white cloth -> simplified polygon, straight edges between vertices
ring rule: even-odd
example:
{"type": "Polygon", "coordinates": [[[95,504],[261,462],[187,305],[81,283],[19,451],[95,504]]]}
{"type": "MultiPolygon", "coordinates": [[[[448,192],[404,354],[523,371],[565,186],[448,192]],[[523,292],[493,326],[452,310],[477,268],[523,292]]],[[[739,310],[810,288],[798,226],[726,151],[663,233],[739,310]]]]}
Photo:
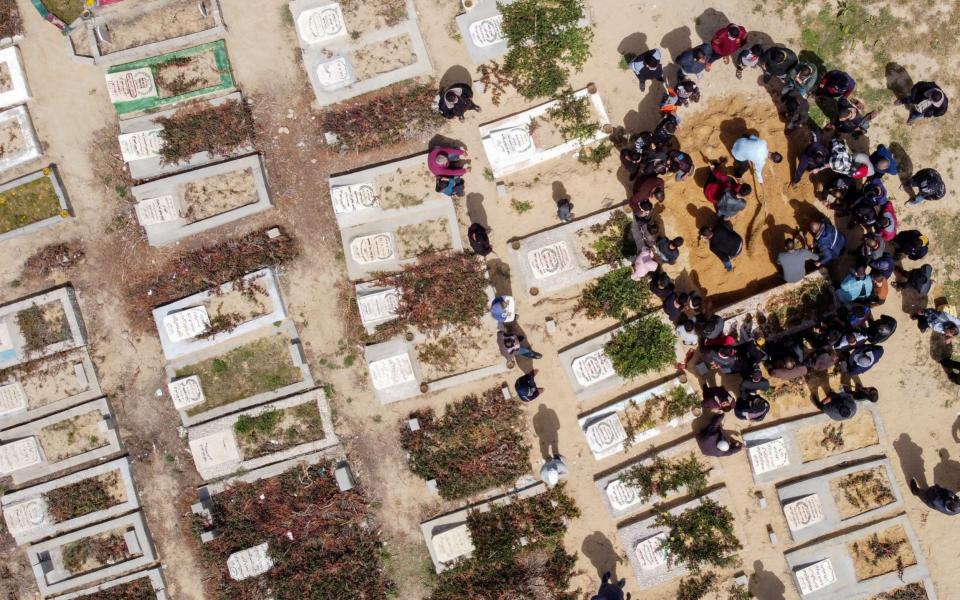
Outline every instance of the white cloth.
{"type": "Polygon", "coordinates": [[[742,137],[735,142],[732,149],[732,154],[735,159],[739,161],[743,161],[752,163],[757,183],[763,184],[762,170],[769,155],[768,146],[766,142],[754,135],[742,137]]]}
{"type": "Polygon", "coordinates": [[[561,478],[566,476],[569,472],[563,458],[558,456],[547,462],[543,465],[540,471],[541,478],[548,488],[552,488],[558,483],[561,478]]]}

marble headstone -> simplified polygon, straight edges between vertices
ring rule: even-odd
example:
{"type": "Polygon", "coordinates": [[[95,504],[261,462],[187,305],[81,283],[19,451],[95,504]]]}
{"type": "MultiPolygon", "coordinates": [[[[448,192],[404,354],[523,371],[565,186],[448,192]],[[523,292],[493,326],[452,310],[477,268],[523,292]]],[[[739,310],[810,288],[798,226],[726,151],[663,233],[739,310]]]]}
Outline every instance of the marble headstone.
{"type": "Polygon", "coordinates": [[[613,413],[590,425],[585,432],[589,446],[594,453],[602,453],[618,447],[627,439],[627,435],[617,413],[613,413]]]}
{"type": "Polygon", "coordinates": [[[134,206],[138,221],[143,226],[149,226],[174,221],[180,218],[179,205],[175,197],[171,195],[158,196],[160,197],[146,199],[139,202],[134,206]]]}
{"type": "Polygon", "coordinates": [[[652,570],[667,564],[667,557],[666,553],[661,547],[661,541],[667,537],[668,533],[664,531],[644,540],[637,544],[635,551],[641,570],[652,570]]]}
{"type": "Polygon", "coordinates": [[[335,186],[331,188],[331,200],[336,214],[345,214],[371,208],[375,208],[379,206],[375,185],[371,183],[360,183],[358,184],[335,186]]]}
{"type": "Polygon", "coordinates": [[[301,13],[297,20],[297,28],[301,38],[308,44],[320,44],[348,34],[340,5],[336,3],[326,5],[307,10],[301,13]]]}
{"type": "Polygon", "coordinates": [[[163,319],[163,325],[168,336],[172,341],[177,342],[194,338],[207,330],[210,326],[209,316],[205,306],[196,306],[165,315],[163,319]]]}
{"type": "Polygon", "coordinates": [[[6,384],[0,385],[0,416],[21,412],[27,410],[28,400],[22,386],[19,382],[14,381],[6,384]]]}
{"type": "Polygon", "coordinates": [[[396,257],[395,246],[392,233],[381,233],[372,235],[359,237],[350,241],[350,250],[352,259],[359,264],[366,264],[390,260],[396,257]]]}
{"type": "Polygon", "coordinates": [[[795,572],[796,579],[800,588],[802,595],[807,595],[817,591],[826,587],[837,581],[837,577],[834,568],[830,559],[825,559],[795,572]]]}
{"type": "Polygon", "coordinates": [[[600,349],[577,358],[572,362],[571,367],[578,383],[583,387],[587,387],[613,376],[615,372],[611,361],[604,349],[600,349]]]}
{"type": "Polygon", "coordinates": [[[375,389],[380,390],[386,389],[414,381],[416,379],[409,355],[405,353],[398,355],[389,357],[385,359],[374,361],[369,364],[369,369],[373,383],[375,389]]]}
{"type": "Polygon", "coordinates": [[[337,56],[330,60],[321,63],[317,65],[316,70],[318,81],[322,88],[329,91],[343,87],[351,83],[353,78],[348,60],[343,56],[337,56]]]}
{"type": "Polygon", "coordinates": [[[274,563],[268,554],[269,543],[265,542],[256,546],[239,551],[232,554],[228,557],[227,562],[228,571],[231,578],[237,581],[241,581],[267,572],[273,567],[274,563]]]}
{"type": "Polygon", "coordinates": [[[625,484],[620,478],[612,481],[607,485],[605,490],[612,507],[619,512],[641,503],[638,487],[625,484]]]}
{"type": "Polygon", "coordinates": [[[435,551],[438,562],[443,563],[449,563],[461,557],[469,556],[474,551],[474,547],[469,529],[466,523],[462,523],[432,537],[432,544],[435,551]]]}
{"type": "Polygon", "coordinates": [[[537,150],[534,145],[528,126],[524,125],[519,125],[494,131],[490,133],[490,137],[502,159],[509,161],[515,161],[523,159],[535,154],[537,150]]]}
{"type": "Polygon", "coordinates": [[[48,504],[42,495],[37,497],[11,504],[3,509],[3,513],[7,528],[15,537],[49,525],[53,523],[48,512],[48,504]]]}
{"type": "Polygon", "coordinates": [[[28,437],[0,445],[0,475],[6,475],[18,470],[39,464],[43,461],[38,441],[36,437],[28,437]]]}
{"type": "Polygon", "coordinates": [[[812,494],[795,501],[788,504],[784,505],[783,510],[791,531],[796,531],[823,521],[824,517],[822,505],[818,494],[812,494]]]}
{"type": "Polygon", "coordinates": [[[193,375],[185,378],[170,382],[168,388],[174,405],[177,410],[182,410],[203,403],[205,399],[200,380],[199,375],[193,375]]]}
{"type": "Polygon", "coordinates": [[[526,257],[536,279],[544,279],[571,270],[575,266],[573,256],[567,243],[561,241],[530,251],[526,257]]]}
{"type": "Polygon", "coordinates": [[[790,464],[785,441],[782,437],[777,439],[754,446],[749,448],[749,457],[755,473],[758,475],[782,468],[790,464]]]}
{"type": "Polygon", "coordinates": [[[149,68],[142,68],[107,74],[106,79],[109,96],[112,103],[125,102],[146,98],[157,97],[158,93],[152,72],[149,68]]]}
{"type": "Polygon", "coordinates": [[[163,127],[153,129],[123,134],[119,135],[118,139],[120,146],[123,160],[128,163],[137,160],[153,158],[159,157],[164,143],[160,134],[163,130],[163,127]]]}
{"type": "Polygon", "coordinates": [[[469,25],[469,32],[470,38],[474,45],[479,48],[483,48],[491,46],[505,40],[505,35],[502,29],[503,15],[499,14],[494,16],[479,20],[469,25]]]}
{"type": "Polygon", "coordinates": [[[189,446],[194,459],[199,469],[235,462],[241,460],[241,454],[232,428],[216,432],[201,438],[190,441],[189,446]]]}
{"type": "Polygon", "coordinates": [[[360,314],[361,320],[365,325],[386,319],[391,319],[397,316],[396,312],[398,308],[400,300],[400,293],[398,289],[394,288],[390,288],[374,293],[358,296],[357,301],[360,314]]]}

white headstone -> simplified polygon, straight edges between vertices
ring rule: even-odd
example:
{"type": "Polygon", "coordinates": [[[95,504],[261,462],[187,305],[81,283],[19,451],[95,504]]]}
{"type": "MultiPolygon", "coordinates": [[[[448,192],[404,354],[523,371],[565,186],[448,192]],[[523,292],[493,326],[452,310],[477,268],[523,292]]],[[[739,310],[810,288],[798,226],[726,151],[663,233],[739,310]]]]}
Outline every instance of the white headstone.
{"type": "Polygon", "coordinates": [[[748,454],[755,473],[758,475],[782,468],[789,464],[789,458],[786,447],[785,441],[782,437],[777,439],[754,446],[749,448],[748,454]]]}
{"type": "Polygon", "coordinates": [[[825,559],[795,572],[796,579],[800,588],[802,595],[807,595],[817,591],[826,587],[837,581],[837,577],[834,568],[830,559],[825,559]]]}
{"type": "Polygon", "coordinates": [[[358,296],[357,301],[361,319],[364,325],[396,317],[400,299],[400,291],[396,288],[391,288],[374,293],[358,296]]]}
{"type": "Polygon", "coordinates": [[[118,140],[120,145],[122,158],[127,163],[137,160],[153,158],[159,157],[164,143],[160,134],[163,130],[163,127],[153,129],[118,135],[118,140]]]}
{"type": "Polygon", "coordinates": [[[112,103],[123,102],[146,98],[157,97],[158,91],[151,71],[148,67],[107,74],[106,79],[109,96],[112,103]]]}
{"type": "Polygon", "coordinates": [[[26,411],[28,400],[22,386],[19,382],[14,381],[0,386],[0,416],[26,411]]]}
{"type": "Polygon", "coordinates": [[[416,379],[410,359],[409,355],[405,353],[398,355],[389,357],[385,359],[374,361],[369,364],[369,369],[373,383],[375,389],[380,390],[386,389],[406,383],[414,381],[416,379]]]}
{"type": "Polygon", "coordinates": [[[328,91],[343,87],[349,84],[353,79],[349,63],[344,56],[338,56],[330,60],[323,62],[317,65],[316,70],[318,81],[321,87],[328,91]]]}
{"type": "Polygon", "coordinates": [[[433,536],[432,541],[431,540],[438,562],[443,563],[450,563],[458,558],[468,556],[474,552],[474,547],[469,529],[466,523],[462,523],[433,536]]]}
{"type": "Polygon", "coordinates": [[[0,321],[0,354],[14,349],[13,339],[11,335],[10,330],[6,322],[0,321]]]}
{"type": "Polygon", "coordinates": [[[273,561],[268,554],[269,543],[265,542],[257,546],[239,551],[230,555],[227,560],[227,565],[229,574],[232,579],[239,581],[262,574],[270,570],[274,565],[273,561]]]}
{"type": "Polygon", "coordinates": [[[581,386],[586,387],[593,385],[603,380],[613,376],[615,372],[611,361],[604,349],[600,349],[577,358],[572,362],[571,367],[577,381],[581,386]]]}
{"type": "Polygon", "coordinates": [[[483,19],[470,24],[468,28],[471,41],[476,47],[481,48],[487,47],[496,44],[505,40],[505,36],[502,27],[503,16],[499,14],[494,16],[483,19]]]}
{"type": "Polygon", "coordinates": [[[53,520],[49,516],[47,503],[42,495],[37,497],[11,504],[3,508],[3,513],[7,528],[13,536],[18,536],[52,524],[53,520]]]}
{"type": "Polygon", "coordinates": [[[375,208],[379,206],[376,189],[373,183],[360,183],[358,184],[335,186],[331,187],[331,200],[336,214],[342,214],[349,213],[371,208],[375,208]]]}
{"type": "Polygon", "coordinates": [[[205,332],[210,326],[209,316],[205,306],[196,306],[168,314],[163,317],[163,325],[168,337],[175,342],[193,338],[205,332]]]}
{"type": "Polygon", "coordinates": [[[138,221],[142,226],[149,226],[173,221],[180,218],[179,208],[179,204],[174,196],[170,195],[165,195],[159,197],[142,200],[135,205],[135,210],[138,221]]]}
{"type": "Polygon", "coordinates": [[[301,38],[306,44],[317,44],[329,41],[348,34],[340,4],[334,3],[323,6],[306,10],[300,14],[297,20],[297,28],[301,38]]]}
{"type": "Polygon", "coordinates": [[[205,398],[202,388],[199,375],[193,375],[185,378],[170,382],[168,388],[174,405],[177,410],[182,410],[204,402],[205,398]]]}
{"type": "Polygon", "coordinates": [[[527,125],[519,125],[508,128],[492,131],[490,137],[499,156],[500,161],[513,162],[521,160],[536,153],[536,148],[527,125]]]}
{"type": "Polygon", "coordinates": [[[644,540],[637,544],[635,551],[641,570],[652,570],[667,564],[667,557],[666,553],[661,547],[661,541],[667,538],[668,532],[664,531],[644,540]]]}
{"type": "Polygon", "coordinates": [[[613,413],[589,426],[585,432],[589,446],[594,453],[601,453],[620,447],[623,442],[627,439],[627,435],[617,413],[613,413]]]}
{"type": "Polygon", "coordinates": [[[209,467],[215,467],[219,465],[233,463],[241,460],[241,454],[232,427],[190,441],[189,446],[198,470],[202,471],[209,467]]]}
{"type": "Polygon", "coordinates": [[[567,242],[561,241],[530,251],[526,257],[536,279],[543,279],[574,269],[573,255],[567,242]]]}
{"type": "Polygon", "coordinates": [[[640,504],[641,500],[639,493],[639,488],[625,484],[620,478],[612,481],[607,485],[605,490],[612,507],[617,511],[621,511],[640,504]]]}
{"type": "Polygon", "coordinates": [[[396,254],[394,242],[392,233],[381,233],[372,235],[359,237],[350,241],[350,250],[352,259],[359,264],[367,264],[377,262],[390,260],[394,258],[396,254]]]}
{"type": "Polygon", "coordinates": [[[36,437],[28,437],[4,444],[0,446],[0,475],[6,475],[18,470],[39,464],[43,461],[38,442],[36,437]]]}
{"type": "Polygon", "coordinates": [[[783,506],[783,510],[791,531],[796,531],[823,521],[824,517],[821,501],[817,494],[812,494],[783,506]]]}

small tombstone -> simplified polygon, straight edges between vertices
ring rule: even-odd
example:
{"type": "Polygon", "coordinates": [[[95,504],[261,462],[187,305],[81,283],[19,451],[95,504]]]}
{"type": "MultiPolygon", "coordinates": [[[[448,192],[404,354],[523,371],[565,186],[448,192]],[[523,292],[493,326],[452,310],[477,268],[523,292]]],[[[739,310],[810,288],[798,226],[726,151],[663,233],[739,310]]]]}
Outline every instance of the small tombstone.
{"type": "Polygon", "coordinates": [[[201,543],[207,543],[213,541],[219,534],[218,530],[211,530],[202,532],[201,533],[200,537],[201,543]]]}
{"type": "Polygon", "coordinates": [[[8,415],[26,411],[28,403],[28,400],[21,384],[16,381],[0,385],[0,416],[8,415]]]}
{"type": "Polygon", "coordinates": [[[213,433],[204,437],[190,441],[189,446],[195,462],[200,470],[225,464],[241,461],[241,453],[232,428],[213,433]]]}
{"type": "Polygon", "coordinates": [[[259,545],[233,553],[228,557],[227,562],[228,571],[231,578],[237,581],[241,581],[267,572],[273,567],[274,563],[268,554],[269,543],[265,542],[259,545]]]}
{"type": "Polygon", "coordinates": [[[337,56],[330,60],[318,64],[316,68],[316,72],[319,84],[324,90],[329,91],[343,87],[350,84],[353,78],[349,63],[344,56],[337,56]]]}
{"type": "Polygon", "coordinates": [[[202,306],[196,306],[168,314],[163,317],[163,325],[168,336],[172,341],[177,342],[194,338],[206,331],[210,326],[210,322],[206,307],[202,306]]]}
{"type": "Polygon", "coordinates": [[[582,387],[588,387],[608,378],[614,376],[615,372],[611,361],[604,349],[599,349],[577,358],[572,362],[571,367],[577,381],[582,387]]]}
{"type": "Polygon", "coordinates": [[[601,453],[617,447],[627,439],[627,435],[617,413],[613,413],[589,426],[585,432],[589,446],[594,453],[601,453]]]}
{"type": "Polygon", "coordinates": [[[380,390],[386,389],[416,380],[409,355],[405,353],[398,355],[392,356],[382,360],[374,361],[369,364],[369,368],[375,389],[380,390]]]}
{"type": "Polygon", "coordinates": [[[53,522],[49,515],[47,502],[42,495],[37,497],[9,505],[2,510],[7,527],[12,535],[17,536],[31,532],[35,530],[49,525],[53,522]]]}
{"type": "Polygon", "coordinates": [[[400,302],[400,292],[396,287],[369,294],[358,296],[357,301],[362,323],[366,325],[387,319],[392,319],[396,317],[400,302]]]}
{"type": "Polygon", "coordinates": [[[771,525],[767,524],[766,528],[770,542],[772,545],[776,546],[778,542],[777,536],[771,525]]]}
{"type": "Polygon", "coordinates": [[[179,204],[174,196],[170,195],[159,196],[159,197],[142,200],[135,205],[135,212],[139,223],[143,226],[147,226],[156,225],[173,221],[180,219],[179,204]]]}
{"type": "Polygon", "coordinates": [[[791,531],[796,531],[823,521],[824,517],[822,505],[818,494],[812,494],[783,506],[784,513],[791,531]]]}
{"type": "Polygon", "coordinates": [[[641,503],[641,500],[638,488],[624,483],[620,478],[612,481],[607,485],[605,490],[612,507],[617,511],[621,511],[641,503]]]}
{"type": "Polygon", "coordinates": [[[158,97],[158,91],[150,68],[139,68],[105,75],[109,96],[112,103],[124,102],[147,98],[158,97]]]}
{"type": "Polygon", "coordinates": [[[527,259],[536,279],[540,280],[548,278],[573,269],[575,265],[572,253],[567,242],[560,241],[549,245],[532,250],[527,255],[527,259]]]}
{"type": "Polygon", "coordinates": [[[359,237],[351,240],[349,247],[352,259],[359,264],[366,264],[394,259],[396,256],[395,246],[392,233],[379,233],[371,235],[359,237]]]}
{"type": "Polygon", "coordinates": [[[433,536],[431,542],[435,552],[438,562],[443,563],[449,563],[459,558],[471,555],[475,549],[472,540],[472,536],[466,523],[460,523],[433,536]]]}
{"type": "Polygon", "coordinates": [[[349,465],[345,462],[341,462],[335,469],[335,479],[341,492],[349,491],[355,487],[356,483],[349,465]]]}
{"type": "Polygon", "coordinates": [[[512,392],[510,386],[504,382],[501,387],[501,391],[504,399],[508,400],[512,398],[512,392]]]}
{"type": "Polygon", "coordinates": [[[795,572],[796,579],[802,595],[807,595],[829,586],[837,581],[837,576],[830,559],[825,559],[799,570],[795,572]]]}
{"type": "Polygon", "coordinates": [[[784,438],[778,438],[749,448],[748,454],[755,473],[758,475],[779,469],[789,465],[789,459],[784,438]]]}
{"type": "Polygon", "coordinates": [[[439,492],[438,487],[438,483],[436,479],[427,480],[426,484],[428,491],[432,494],[438,494],[439,492]]]}
{"type": "Polygon", "coordinates": [[[502,27],[503,15],[499,14],[494,16],[479,20],[472,23],[468,27],[470,38],[473,44],[479,48],[483,48],[491,46],[504,41],[505,37],[502,27]]]}
{"type": "Polygon", "coordinates": [[[371,183],[361,183],[357,184],[334,186],[331,189],[331,200],[336,214],[345,214],[379,207],[377,192],[375,185],[371,183]]]}
{"type": "Polygon", "coordinates": [[[408,419],[408,427],[411,432],[415,432],[420,430],[421,428],[419,420],[415,418],[408,419]]]}
{"type": "Polygon", "coordinates": [[[528,126],[524,125],[518,125],[503,129],[497,130],[490,133],[490,137],[496,149],[499,153],[501,159],[506,159],[511,162],[523,159],[535,154],[537,150],[532,139],[528,126]]]}
{"type": "Polygon", "coordinates": [[[160,134],[164,128],[156,128],[148,130],[130,133],[122,134],[118,136],[118,140],[121,150],[121,154],[124,161],[128,163],[138,160],[154,158],[159,157],[164,143],[160,134]]]}
{"type": "Polygon", "coordinates": [[[267,239],[274,239],[278,238],[281,234],[280,228],[274,227],[266,231],[267,239]]]}
{"type": "Polygon", "coordinates": [[[346,35],[347,31],[341,7],[336,3],[326,5],[307,10],[301,13],[297,20],[297,30],[301,37],[307,44],[321,44],[346,35]]]}
{"type": "Polygon", "coordinates": [[[640,566],[641,570],[652,570],[667,564],[667,557],[666,553],[661,547],[661,541],[667,537],[668,533],[664,531],[646,539],[637,544],[635,550],[635,554],[640,566]]]}
{"type": "Polygon", "coordinates": [[[551,317],[545,317],[545,327],[547,335],[554,335],[557,331],[557,324],[555,319],[551,317]]]}
{"type": "Polygon", "coordinates": [[[168,384],[168,388],[174,405],[177,410],[182,410],[203,403],[205,399],[200,380],[199,375],[193,375],[188,377],[173,381],[168,384]]]}
{"type": "Polygon", "coordinates": [[[33,466],[39,464],[43,461],[39,444],[36,437],[28,437],[4,444],[0,446],[0,475],[8,475],[15,471],[33,466]]]}

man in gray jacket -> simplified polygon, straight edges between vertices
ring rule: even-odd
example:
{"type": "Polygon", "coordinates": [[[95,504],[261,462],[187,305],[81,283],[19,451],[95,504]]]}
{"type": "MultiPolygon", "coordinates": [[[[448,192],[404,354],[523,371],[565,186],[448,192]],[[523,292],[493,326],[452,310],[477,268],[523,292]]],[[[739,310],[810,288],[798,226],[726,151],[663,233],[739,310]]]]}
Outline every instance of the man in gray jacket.
{"type": "Polygon", "coordinates": [[[796,241],[792,238],[788,238],[785,243],[785,247],[784,251],[778,254],[777,261],[781,268],[783,278],[787,283],[791,283],[799,281],[806,275],[806,262],[811,260],[815,262],[819,260],[819,256],[801,245],[798,249],[796,241]]]}

